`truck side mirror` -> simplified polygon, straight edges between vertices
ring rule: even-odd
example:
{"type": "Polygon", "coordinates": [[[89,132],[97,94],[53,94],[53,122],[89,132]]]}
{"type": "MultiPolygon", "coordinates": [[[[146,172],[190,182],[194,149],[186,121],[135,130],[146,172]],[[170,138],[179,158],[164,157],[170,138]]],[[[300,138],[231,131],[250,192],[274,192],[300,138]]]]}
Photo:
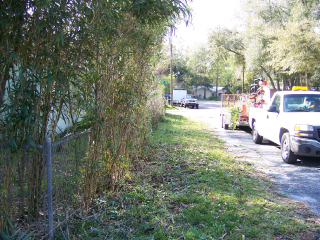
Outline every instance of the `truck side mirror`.
{"type": "Polygon", "coordinates": [[[268,110],[266,111],[271,112],[275,112],[279,113],[279,111],[278,111],[276,106],[272,105],[268,108],[268,110]]]}

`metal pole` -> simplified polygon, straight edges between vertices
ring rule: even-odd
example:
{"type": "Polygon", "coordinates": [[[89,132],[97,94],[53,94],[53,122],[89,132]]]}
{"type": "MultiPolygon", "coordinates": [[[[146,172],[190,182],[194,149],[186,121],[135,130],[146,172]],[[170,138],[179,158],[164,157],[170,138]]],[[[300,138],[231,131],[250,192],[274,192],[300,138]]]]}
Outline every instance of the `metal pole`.
{"type": "Polygon", "coordinates": [[[46,148],[47,168],[47,187],[48,207],[48,212],[49,232],[49,239],[53,239],[53,216],[52,197],[52,157],[51,153],[52,147],[52,141],[50,137],[47,137],[46,140],[46,148]]]}
{"type": "Polygon", "coordinates": [[[245,65],[243,62],[243,74],[242,78],[243,76],[242,83],[242,93],[244,93],[244,75],[245,65]]]}
{"type": "Polygon", "coordinates": [[[173,73],[172,68],[172,60],[173,62],[172,57],[172,30],[171,28],[170,35],[170,105],[173,106],[173,84],[172,71],[173,73]]]}
{"type": "Polygon", "coordinates": [[[217,71],[216,84],[216,99],[218,96],[218,84],[219,74],[217,71]]]}
{"type": "MultiPolygon", "coordinates": [[[[44,232],[45,236],[47,233],[47,229],[46,224],[47,226],[46,214],[47,210],[46,209],[47,205],[46,204],[46,196],[47,198],[46,187],[44,183],[44,189],[43,187],[44,191],[43,204],[44,222],[44,232]]],[[[43,163],[43,169],[46,169],[46,164],[47,160],[46,153],[46,146],[43,146],[43,152],[42,157],[43,155],[43,160],[42,165],[43,163]]],[[[45,184],[46,180],[46,172],[44,172],[43,177],[43,181],[45,184]]]]}

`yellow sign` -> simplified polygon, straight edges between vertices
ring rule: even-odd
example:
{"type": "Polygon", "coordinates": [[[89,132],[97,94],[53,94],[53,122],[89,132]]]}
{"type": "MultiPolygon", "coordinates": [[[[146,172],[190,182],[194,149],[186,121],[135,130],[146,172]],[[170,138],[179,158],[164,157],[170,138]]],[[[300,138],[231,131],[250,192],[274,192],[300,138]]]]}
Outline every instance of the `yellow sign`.
{"type": "Polygon", "coordinates": [[[295,86],[291,89],[294,91],[308,91],[308,88],[304,86],[295,86]]]}

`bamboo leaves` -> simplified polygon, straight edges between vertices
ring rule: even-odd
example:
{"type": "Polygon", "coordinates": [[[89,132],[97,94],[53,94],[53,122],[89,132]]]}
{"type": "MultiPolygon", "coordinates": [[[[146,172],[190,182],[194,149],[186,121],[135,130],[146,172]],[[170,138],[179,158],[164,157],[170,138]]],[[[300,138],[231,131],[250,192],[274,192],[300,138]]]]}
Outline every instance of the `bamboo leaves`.
{"type": "MultiPolygon", "coordinates": [[[[160,46],[167,25],[180,16],[190,14],[186,7],[186,1],[176,0],[166,0],[126,1],[120,0],[76,1],[19,1],[3,0],[0,9],[1,22],[0,71],[0,100],[5,107],[1,109],[0,132],[1,136],[0,143],[18,148],[25,144],[33,146],[43,144],[44,139],[49,133],[53,139],[61,132],[58,128],[58,120],[63,120],[65,124],[74,126],[70,131],[75,132],[82,114],[91,127],[87,165],[82,167],[86,175],[82,192],[84,201],[88,204],[98,191],[109,189],[126,174],[132,160],[141,153],[146,136],[150,131],[157,114],[151,114],[148,107],[156,101],[162,103],[160,97],[152,99],[150,92],[156,89],[151,62],[160,46]],[[103,180],[108,174],[108,181],[103,180]]],[[[32,168],[29,176],[38,176],[32,180],[37,182],[36,187],[40,186],[43,172],[36,168],[32,168]]],[[[32,199],[30,203],[34,216],[37,216],[38,199],[32,199]]],[[[36,167],[42,158],[36,154],[29,162],[36,167]]],[[[159,104],[153,111],[162,111],[163,105],[159,104]]],[[[27,187],[31,193],[34,189],[32,182],[27,187]]]]}

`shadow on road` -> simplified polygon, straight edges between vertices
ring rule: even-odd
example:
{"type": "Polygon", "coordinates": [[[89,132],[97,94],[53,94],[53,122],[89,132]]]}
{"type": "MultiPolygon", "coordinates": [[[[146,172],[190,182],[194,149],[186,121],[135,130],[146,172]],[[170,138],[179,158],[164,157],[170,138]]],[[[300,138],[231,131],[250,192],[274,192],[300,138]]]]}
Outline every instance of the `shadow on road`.
{"type": "MultiPolygon", "coordinates": [[[[320,156],[319,158],[315,157],[311,157],[299,156],[297,162],[291,165],[295,165],[303,167],[319,168],[320,171],[320,156]]],[[[279,149],[280,149],[280,146],[268,140],[262,140],[264,141],[260,144],[258,145],[264,145],[273,146],[279,149]]],[[[249,127],[238,127],[234,130],[240,131],[247,132],[245,133],[251,134],[251,128],[249,127]]]]}
{"type": "Polygon", "coordinates": [[[320,162],[320,158],[312,157],[308,157],[300,156],[299,158],[298,156],[298,161],[293,165],[297,165],[303,167],[319,168],[318,170],[320,170],[320,162]]]}

